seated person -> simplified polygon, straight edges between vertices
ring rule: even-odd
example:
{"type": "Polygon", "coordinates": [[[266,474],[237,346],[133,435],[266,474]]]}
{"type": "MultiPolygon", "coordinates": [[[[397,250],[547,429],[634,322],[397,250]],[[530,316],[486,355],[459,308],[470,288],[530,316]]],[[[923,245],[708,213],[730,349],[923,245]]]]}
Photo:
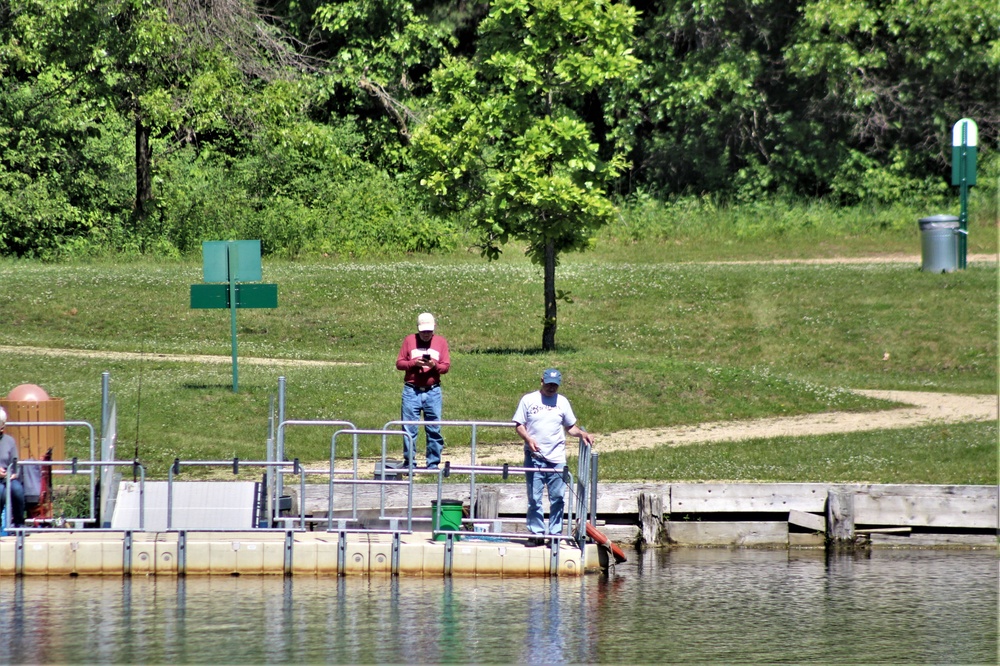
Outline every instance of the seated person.
{"type": "Polygon", "coordinates": [[[15,528],[24,526],[25,516],[25,507],[24,490],[18,474],[9,469],[13,461],[18,457],[16,441],[9,435],[4,432],[7,419],[7,412],[0,406],[0,512],[6,511],[7,484],[10,483],[11,507],[12,514],[8,518],[8,526],[15,528]]]}

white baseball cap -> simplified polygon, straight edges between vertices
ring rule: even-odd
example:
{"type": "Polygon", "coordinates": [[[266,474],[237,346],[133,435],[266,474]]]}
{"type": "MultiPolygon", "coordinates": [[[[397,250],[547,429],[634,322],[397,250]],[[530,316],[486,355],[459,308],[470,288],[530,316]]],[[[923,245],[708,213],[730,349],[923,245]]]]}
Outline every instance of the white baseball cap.
{"type": "Polygon", "coordinates": [[[425,312],[419,315],[418,318],[417,327],[419,332],[432,331],[435,329],[435,321],[434,316],[430,313],[425,312]]]}

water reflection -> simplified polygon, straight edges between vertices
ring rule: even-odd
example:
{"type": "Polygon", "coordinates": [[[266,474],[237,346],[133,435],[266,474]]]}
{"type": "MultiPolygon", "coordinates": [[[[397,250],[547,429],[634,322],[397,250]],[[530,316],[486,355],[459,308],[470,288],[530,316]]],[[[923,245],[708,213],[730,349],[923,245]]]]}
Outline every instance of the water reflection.
{"type": "Polygon", "coordinates": [[[830,557],[818,552],[687,549],[636,554],[611,576],[588,576],[582,579],[217,577],[159,578],[6,578],[0,581],[0,661],[12,663],[235,663],[329,662],[380,663],[780,662],[817,663],[996,663],[998,575],[996,553],[913,551],[830,557]]]}

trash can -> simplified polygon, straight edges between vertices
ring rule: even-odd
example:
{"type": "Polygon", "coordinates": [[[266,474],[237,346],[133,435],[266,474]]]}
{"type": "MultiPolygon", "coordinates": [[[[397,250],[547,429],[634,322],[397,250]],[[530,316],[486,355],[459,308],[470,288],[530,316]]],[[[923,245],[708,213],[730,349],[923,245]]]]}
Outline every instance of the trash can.
{"type": "MultiPolygon", "coordinates": [[[[42,387],[32,384],[22,384],[11,390],[7,396],[0,398],[0,404],[7,412],[9,422],[35,423],[40,422],[57,422],[65,420],[65,401],[61,398],[51,398],[42,387]]],[[[52,450],[52,460],[65,460],[65,426],[34,426],[28,425],[7,427],[7,434],[15,438],[21,459],[43,460],[48,450],[52,450]]]]}
{"type": "MultiPolygon", "coordinates": [[[[460,530],[463,516],[463,503],[459,500],[441,500],[440,513],[440,528],[438,520],[438,504],[437,500],[432,500],[431,504],[432,510],[432,531],[442,530],[455,531],[460,530]]],[[[446,535],[441,534],[434,537],[435,541],[442,541],[446,539],[446,535]]],[[[458,540],[460,536],[456,535],[452,538],[458,540]]]]}
{"type": "Polygon", "coordinates": [[[920,219],[922,271],[939,273],[956,271],[958,264],[958,251],[959,217],[941,214],[920,219]]]}

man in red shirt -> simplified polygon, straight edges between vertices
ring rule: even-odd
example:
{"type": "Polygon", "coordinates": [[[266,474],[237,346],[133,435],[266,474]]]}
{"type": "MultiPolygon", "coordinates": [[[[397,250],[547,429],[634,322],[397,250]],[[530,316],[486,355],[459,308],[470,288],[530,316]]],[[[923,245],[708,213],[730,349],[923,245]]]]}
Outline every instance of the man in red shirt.
{"type": "MultiPolygon", "coordinates": [[[[441,375],[447,373],[450,367],[449,345],[443,336],[435,335],[435,319],[431,313],[421,313],[418,318],[417,333],[408,335],[404,339],[396,363],[396,368],[404,372],[404,384],[402,394],[401,421],[441,421],[442,402],[441,375]]],[[[439,426],[429,426],[425,427],[426,445],[426,464],[428,469],[438,469],[444,442],[439,426]]],[[[404,446],[404,463],[408,468],[415,459],[415,448],[418,431],[417,425],[405,425],[404,429],[409,435],[404,446]]]]}

